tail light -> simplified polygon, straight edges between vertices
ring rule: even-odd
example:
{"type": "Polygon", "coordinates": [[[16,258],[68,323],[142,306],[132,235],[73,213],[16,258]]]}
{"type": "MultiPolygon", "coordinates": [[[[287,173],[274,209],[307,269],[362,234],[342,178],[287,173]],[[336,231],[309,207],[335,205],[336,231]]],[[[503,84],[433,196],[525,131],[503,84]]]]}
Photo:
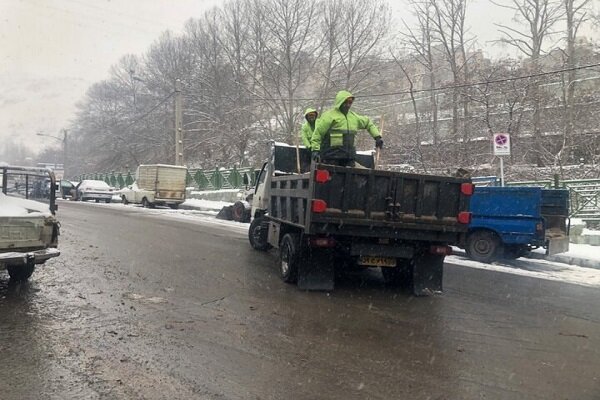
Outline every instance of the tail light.
{"type": "Polygon", "coordinates": [[[321,213],[325,212],[327,208],[327,203],[323,200],[319,199],[316,199],[312,200],[312,212],[317,213],[321,213]]]}
{"type": "Polygon", "coordinates": [[[474,191],[474,185],[471,183],[462,183],[460,189],[462,194],[468,196],[469,196],[473,195],[474,191]]]}
{"type": "Polygon", "coordinates": [[[471,218],[472,214],[469,212],[460,212],[457,217],[458,222],[462,224],[468,224],[471,222],[471,218]]]}
{"type": "Polygon", "coordinates": [[[452,255],[452,249],[450,246],[442,245],[432,245],[429,250],[431,254],[440,255],[452,255]]]}
{"type": "Polygon", "coordinates": [[[334,238],[330,237],[313,237],[309,239],[309,244],[311,247],[315,247],[328,248],[335,247],[336,242],[335,242],[334,238]]]}
{"type": "Polygon", "coordinates": [[[330,174],[328,170],[316,170],[315,173],[315,181],[318,183],[325,183],[330,180],[330,174]]]}

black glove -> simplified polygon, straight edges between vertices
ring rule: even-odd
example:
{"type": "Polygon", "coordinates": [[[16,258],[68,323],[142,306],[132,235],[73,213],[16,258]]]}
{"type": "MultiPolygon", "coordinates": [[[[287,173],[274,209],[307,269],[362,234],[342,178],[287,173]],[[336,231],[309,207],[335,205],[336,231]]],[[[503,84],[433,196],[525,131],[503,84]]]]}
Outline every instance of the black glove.
{"type": "Polygon", "coordinates": [[[379,136],[375,138],[375,147],[381,149],[382,149],[383,145],[383,140],[381,136],[379,136]]]}
{"type": "Polygon", "coordinates": [[[318,151],[312,151],[312,159],[317,162],[319,162],[320,158],[320,152],[318,151]]]}

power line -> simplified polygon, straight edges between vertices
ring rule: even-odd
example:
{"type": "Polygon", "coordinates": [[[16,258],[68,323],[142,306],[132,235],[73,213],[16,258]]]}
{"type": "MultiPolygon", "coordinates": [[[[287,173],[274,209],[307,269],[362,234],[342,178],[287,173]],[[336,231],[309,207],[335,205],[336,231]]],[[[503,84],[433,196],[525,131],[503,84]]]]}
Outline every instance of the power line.
{"type": "MultiPolygon", "coordinates": [[[[357,98],[372,98],[392,96],[420,93],[443,91],[453,89],[472,87],[490,84],[514,81],[521,80],[567,72],[597,67],[600,67],[600,62],[594,64],[590,64],[544,72],[535,73],[531,74],[492,80],[444,86],[434,88],[418,89],[416,90],[404,89],[400,91],[357,95],[353,97],[357,98]]],[[[303,101],[314,101],[312,102],[332,100],[332,98],[294,98],[294,99],[279,97],[263,98],[253,99],[253,101],[281,101],[281,102],[293,100],[298,102],[303,101]]],[[[210,98],[229,99],[225,96],[209,96],[203,95],[204,98],[210,98]]],[[[189,97],[201,97],[188,94],[186,95],[189,97]]],[[[259,96],[253,93],[251,94],[259,96]]]]}
{"type": "Polygon", "coordinates": [[[445,86],[437,88],[410,90],[404,90],[399,92],[383,93],[356,97],[379,97],[403,94],[418,93],[444,90],[449,89],[461,88],[485,85],[487,84],[507,82],[551,75],[559,73],[591,68],[600,66],[600,62],[595,64],[591,64],[569,68],[562,69],[514,77],[510,77],[486,81],[474,82],[462,84],[445,86]]]}

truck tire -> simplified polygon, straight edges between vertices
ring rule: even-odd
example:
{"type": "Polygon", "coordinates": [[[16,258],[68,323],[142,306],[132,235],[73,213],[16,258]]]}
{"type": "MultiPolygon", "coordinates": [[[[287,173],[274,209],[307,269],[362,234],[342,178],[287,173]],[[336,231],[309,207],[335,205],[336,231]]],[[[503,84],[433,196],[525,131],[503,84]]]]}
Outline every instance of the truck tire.
{"type": "Polygon", "coordinates": [[[25,265],[19,266],[7,266],[7,270],[11,280],[17,282],[21,282],[26,281],[30,278],[33,273],[35,269],[35,263],[32,261],[28,261],[25,265]]]}
{"type": "Polygon", "coordinates": [[[173,204],[169,204],[169,207],[172,209],[177,210],[179,208],[179,204],[177,203],[171,203],[173,204]]]}
{"type": "Polygon", "coordinates": [[[516,245],[512,244],[514,245],[505,245],[503,251],[503,257],[506,259],[516,259],[525,255],[530,251],[526,245],[516,245]]]}
{"type": "Polygon", "coordinates": [[[470,234],[467,239],[466,250],[467,255],[474,260],[479,262],[488,263],[496,259],[501,245],[500,240],[496,234],[490,231],[479,230],[481,231],[476,231],[470,234]]]}
{"type": "Polygon", "coordinates": [[[412,283],[412,260],[401,258],[397,258],[397,267],[381,267],[381,270],[385,283],[390,286],[398,286],[409,287],[412,283]]]}
{"type": "Polygon", "coordinates": [[[125,195],[122,195],[121,200],[122,204],[126,205],[130,204],[129,203],[125,195]]]}
{"type": "Polygon", "coordinates": [[[105,203],[108,203],[106,204],[111,203],[111,200],[113,199],[105,199],[105,203]]]}
{"type": "Polygon", "coordinates": [[[250,222],[250,211],[251,209],[250,204],[244,201],[238,201],[233,204],[231,209],[232,217],[234,221],[248,223],[246,222],[250,222]]]}
{"type": "Polygon", "coordinates": [[[267,238],[268,226],[262,217],[254,219],[250,225],[248,234],[250,243],[252,247],[256,250],[263,251],[267,251],[273,247],[267,242],[267,238]]]}
{"type": "Polygon", "coordinates": [[[145,196],[142,200],[142,207],[147,208],[154,208],[154,204],[148,201],[148,200],[145,196]]]}
{"type": "Polygon", "coordinates": [[[299,234],[289,233],[283,236],[279,250],[279,262],[280,278],[286,283],[296,283],[298,275],[298,265],[302,258],[302,252],[299,234]]]}

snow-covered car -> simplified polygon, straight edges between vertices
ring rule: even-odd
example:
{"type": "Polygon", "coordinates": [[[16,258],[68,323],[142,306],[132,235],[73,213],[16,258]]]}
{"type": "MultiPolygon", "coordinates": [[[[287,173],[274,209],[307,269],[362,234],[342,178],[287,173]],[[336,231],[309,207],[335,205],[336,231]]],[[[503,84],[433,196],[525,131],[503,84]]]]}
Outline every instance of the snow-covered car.
{"type": "Polygon", "coordinates": [[[3,166],[0,170],[2,189],[0,193],[0,269],[7,269],[12,280],[19,281],[27,280],[32,274],[36,265],[42,264],[49,259],[61,255],[57,248],[59,232],[59,223],[55,216],[56,209],[54,190],[50,190],[50,196],[36,201],[32,200],[30,188],[41,182],[50,181],[50,187],[56,188],[53,172],[49,170],[40,168],[17,167],[3,166]],[[23,191],[8,191],[10,186],[24,185],[23,191]],[[24,198],[18,197],[23,193],[24,198]]]}
{"type": "Polygon", "coordinates": [[[107,184],[106,182],[98,180],[82,180],[76,188],[76,200],[82,201],[91,200],[95,200],[98,204],[98,202],[103,201],[107,203],[110,203],[112,199],[114,189],[107,184]]]}

